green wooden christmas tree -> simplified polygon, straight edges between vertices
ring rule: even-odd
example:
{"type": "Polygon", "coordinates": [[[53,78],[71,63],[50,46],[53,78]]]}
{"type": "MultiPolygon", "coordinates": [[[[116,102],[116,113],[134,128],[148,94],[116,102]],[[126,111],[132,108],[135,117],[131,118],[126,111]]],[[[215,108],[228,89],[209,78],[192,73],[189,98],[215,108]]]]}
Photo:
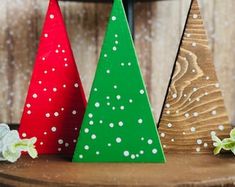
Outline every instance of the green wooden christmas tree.
{"type": "Polygon", "coordinates": [[[165,161],[159,137],[156,128],[151,110],[149,101],[143,79],[140,70],[135,50],[123,6],[121,0],[115,0],[111,14],[98,65],[90,96],[82,126],[73,159],[74,162],[157,162],[161,163],[165,161]]]}

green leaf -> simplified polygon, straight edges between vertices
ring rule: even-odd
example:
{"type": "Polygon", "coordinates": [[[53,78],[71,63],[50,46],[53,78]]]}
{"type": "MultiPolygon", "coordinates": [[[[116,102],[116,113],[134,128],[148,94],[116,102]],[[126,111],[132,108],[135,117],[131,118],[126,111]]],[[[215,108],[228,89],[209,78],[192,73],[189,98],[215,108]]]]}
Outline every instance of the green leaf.
{"type": "Polygon", "coordinates": [[[235,141],[234,141],[230,138],[225,138],[224,140],[223,138],[222,145],[223,149],[226,150],[231,150],[235,145],[235,141]]]}
{"type": "Polygon", "coordinates": [[[32,157],[33,159],[37,158],[38,154],[37,150],[33,147],[30,147],[28,150],[28,152],[31,158],[32,157]]]}
{"type": "Polygon", "coordinates": [[[222,148],[223,147],[219,146],[215,148],[213,152],[214,152],[214,156],[215,155],[219,154],[222,148]]]}
{"type": "Polygon", "coordinates": [[[230,137],[234,140],[235,140],[235,128],[233,129],[232,129],[230,133],[230,137]]]}
{"type": "Polygon", "coordinates": [[[231,150],[235,156],[235,145],[231,150]]]}

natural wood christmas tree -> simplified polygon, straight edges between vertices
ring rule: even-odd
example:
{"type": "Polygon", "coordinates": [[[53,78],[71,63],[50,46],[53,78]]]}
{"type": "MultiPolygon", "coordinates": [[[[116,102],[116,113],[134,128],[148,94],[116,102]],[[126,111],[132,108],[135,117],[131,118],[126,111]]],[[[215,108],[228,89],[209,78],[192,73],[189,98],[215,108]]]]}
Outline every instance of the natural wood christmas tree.
{"type": "Polygon", "coordinates": [[[212,59],[212,55],[208,45],[208,41],[202,18],[197,0],[192,0],[181,42],[170,82],[169,88],[160,120],[159,130],[162,140],[163,146],[166,152],[188,152],[197,153],[212,152],[212,146],[211,134],[215,133],[221,137],[228,135],[231,128],[225,108],[224,103],[212,59]]]}

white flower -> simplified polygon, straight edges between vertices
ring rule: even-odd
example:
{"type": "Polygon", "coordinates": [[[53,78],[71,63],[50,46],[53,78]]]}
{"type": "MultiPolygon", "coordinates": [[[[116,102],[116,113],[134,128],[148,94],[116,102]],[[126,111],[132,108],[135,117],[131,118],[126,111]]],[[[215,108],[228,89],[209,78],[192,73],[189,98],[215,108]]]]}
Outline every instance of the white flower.
{"type": "Polygon", "coordinates": [[[14,130],[10,131],[9,127],[5,124],[0,124],[0,161],[4,161],[15,162],[20,158],[22,152],[28,152],[29,154],[32,158],[36,158],[37,156],[37,152],[34,145],[35,144],[37,140],[36,138],[26,139],[21,140],[17,131],[14,130]]]}

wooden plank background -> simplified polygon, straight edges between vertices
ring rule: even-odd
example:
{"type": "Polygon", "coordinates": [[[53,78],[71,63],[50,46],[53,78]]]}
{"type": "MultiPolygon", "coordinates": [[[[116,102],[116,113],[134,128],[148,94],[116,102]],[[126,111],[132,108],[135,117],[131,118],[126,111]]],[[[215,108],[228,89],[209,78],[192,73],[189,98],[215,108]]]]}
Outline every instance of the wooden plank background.
{"type": "MultiPolygon", "coordinates": [[[[45,13],[47,6],[48,0],[1,0],[0,7],[0,98],[0,122],[15,123],[19,123],[20,118],[34,61],[35,55],[45,13]]],[[[173,0],[171,1],[164,1],[140,3],[136,3],[135,8],[136,12],[135,35],[137,52],[139,56],[141,67],[150,97],[155,117],[157,122],[159,117],[176,54],[190,2],[190,0],[173,0]]],[[[92,3],[60,2],[77,63],[87,96],[88,96],[97,63],[111,4],[101,3],[98,4],[92,3]]],[[[235,111],[234,109],[235,95],[235,14],[234,10],[235,4],[235,0],[200,0],[201,7],[209,37],[210,45],[213,52],[215,65],[220,83],[222,89],[225,97],[225,101],[231,122],[235,123],[235,111]]]]}

